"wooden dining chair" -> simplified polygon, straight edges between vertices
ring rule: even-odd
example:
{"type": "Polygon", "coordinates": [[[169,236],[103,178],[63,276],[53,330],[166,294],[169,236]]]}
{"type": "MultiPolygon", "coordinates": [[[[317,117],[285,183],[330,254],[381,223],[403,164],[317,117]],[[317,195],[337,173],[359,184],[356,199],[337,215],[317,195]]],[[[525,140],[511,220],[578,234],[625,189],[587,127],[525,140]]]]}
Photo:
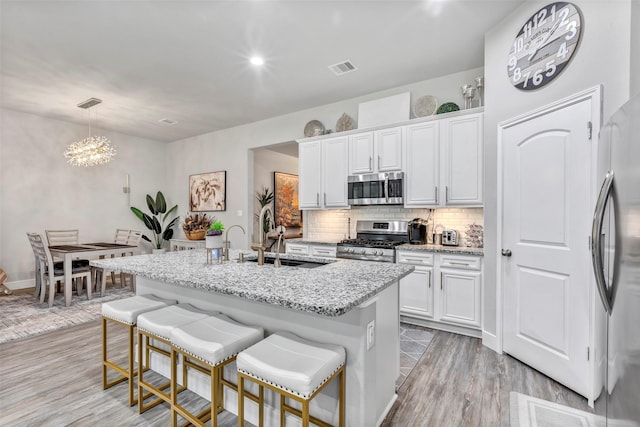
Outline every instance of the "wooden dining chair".
{"type": "MultiPolygon", "coordinates": [[[[32,247],[33,251],[40,263],[40,271],[35,273],[40,275],[40,303],[43,305],[47,288],[49,288],[49,298],[48,305],[52,308],[55,294],[55,283],[64,280],[64,268],[58,264],[54,263],[50,251],[39,233],[27,233],[28,238],[32,247]]],[[[85,266],[73,267],[71,275],[72,279],[81,279],[87,282],[87,297],[91,300],[91,275],[89,265],[85,266]]]]}
{"type": "MultiPolygon", "coordinates": [[[[46,230],[45,232],[47,240],[47,246],[64,245],[76,245],[80,243],[79,236],[79,229],[57,230],[46,230]]],[[[73,259],[73,268],[88,267],[89,265],[89,259],[73,259]]],[[[54,257],[54,261],[60,261],[61,259],[54,257]]],[[[87,285],[86,281],[83,281],[83,286],[87,285]]],[[[76,285],[79,291],[80,287],[76,285]]]]}
{"type": "MultiPolygon", "coordinates": [[[[121,229],[117,229],[114,238],[114,243],[127,245],[138,246],[143,233],[137,230],[121,229]]],[[[100,285],[101,296],[104,295],[106,288],[106,278],[105,273],[102,268],[92,267],[94,272],[93,275],[96,291],[99,283],[100,285]]],[[[126,286],[126,277],[130,275],[124,273],[120,273],[120,282],[122,286],[126,286]]],[[[119,256],[124,256],[133,255],[134,252],[130,250],[128,251],[124,250],[119,256]]],[[[111,270],[111,281],[113,286],[115,286],[115,273],[111,270]]],[[[130,276],[130,286],[133,291],[134,289],[134,279],[130,276]]],[[[117,256],[117,254],[111,254],[112,259],[117,256]]]]}

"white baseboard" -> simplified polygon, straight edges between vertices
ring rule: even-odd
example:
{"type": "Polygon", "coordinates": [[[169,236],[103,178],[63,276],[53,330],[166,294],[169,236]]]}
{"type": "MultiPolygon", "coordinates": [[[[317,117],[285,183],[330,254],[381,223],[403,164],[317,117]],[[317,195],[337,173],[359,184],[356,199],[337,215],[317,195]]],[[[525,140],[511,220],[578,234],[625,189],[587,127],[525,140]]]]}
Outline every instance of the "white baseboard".
{"type": "Polygon", "coordinates": [[[376,425],[379,426],[383,423],[386,417],[390,411],[396,401],[398,397],[397,393],[395,393],[385,409],[378,420],[376,425]]]}
{"type": "Polygon", "coordinates": [[[482,333],[482,339],[483,345],[500,354],[502,354],[502,350],[498,348],[498,340],[496,335],[483,330],[482,333]]]}
{"type": "Polygon", "coordinates": [[[4,285],[11,290],[14,290],[30,288],[35,288],[35,279],[24,279],[26,280],[13,281],[9,282],[5,282],[4,285]]]}

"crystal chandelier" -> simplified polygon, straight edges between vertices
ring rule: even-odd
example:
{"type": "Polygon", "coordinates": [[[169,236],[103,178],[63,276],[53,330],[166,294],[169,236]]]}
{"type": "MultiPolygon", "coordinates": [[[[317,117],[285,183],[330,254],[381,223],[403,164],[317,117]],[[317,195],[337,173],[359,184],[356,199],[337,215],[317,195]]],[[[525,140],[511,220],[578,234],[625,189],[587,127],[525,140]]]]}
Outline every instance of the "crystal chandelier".
{"type": "MultiPolygon", "coordinates": [[[[89,137],[77,142],[69,144],[64,154],[70,164],[77,166],[88,167],[106,163],[110,161],[116,153],[115,147],[112,146],[108,138],[101,136],[95,136],[91,135],[91,117],[89,112],[89,137]]],[[[79,108],[88,109],[102,102],[102,101],[96,98],[91,98],[78,105],[79,108]]]]}

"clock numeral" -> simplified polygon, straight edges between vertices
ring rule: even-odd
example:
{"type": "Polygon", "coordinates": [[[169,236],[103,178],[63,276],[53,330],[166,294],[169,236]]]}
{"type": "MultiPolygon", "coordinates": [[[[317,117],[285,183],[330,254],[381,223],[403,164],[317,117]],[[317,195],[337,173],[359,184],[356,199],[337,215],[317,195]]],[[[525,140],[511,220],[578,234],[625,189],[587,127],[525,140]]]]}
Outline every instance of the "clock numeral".
{"type": "Polygon", "coordinates": [[[547,13],[547,8],[540,10],[540,12],[534,16],[534,28],[537,28],[545,24],[547,13]]]}
{"type": "Polygon", "coordinates": [[[508,66],[509,71],[513,71],[517,64],[517,58],[514,56],[509,57],[508,66]]]}
{"type": "Polygon", "coordinates": [[[544,74],[548,77],[550,77],[555,73],[556,69],[556,65],[554,64],[555,60],[550,60],[552,61],[547,62],[545,66],[547,72],[544,74]]]}
{"type": "Polygon", "coordinates": [[[568,52],[566,42],[563,42],[560,46],[559,48],[556,56],[559,58],[565,59],[568,54],[568,52]]]}
{"type": "Polygon", "coordinates": [[[567,26],[567,31],[570,31],[570,33],[565,36],[566,41],[567,40],[571,40],[577,33],[577,25],[576,21],[571,21],[567,26]]]}
{"type": "Polygon", "coordinates": [[[551,6],[551,11],[552,21],[555,21],[556,17],[556,6],[554,3],[552,7],[551,6]]]}
{"type": "Polygon", "coordinates": [[[526,23],[523,28],[523,38],[527,38],[531,36],[532,32],[532,22],[530,21],[526,23]]]}
{"type": "Polygon", "coordinates": [[[531,74],[531,71],[527,71],[524,75],[523,88],[525,88],[527,87],[529,78],[531,74]]]}
{"type": "Polygon", "coordinates": [[[519,81],[521,78],[522,77],[521,70],[519,67],[516,67],[513,71],[513,79],[514,83],[519,81]]]}
{"type": "Polygon", "coordinates": [[[542,68],[538,70],[536,70],[533,76],[532,83],[533,81],[534,86],[537,86],[541,84],[543,80],[542,68]]]}
{"type": "Polygon", "coordinates": [[[560,19],[561,19],[560,26],[563,26],[568,24],[567,18],[568,18],[570,12],[568,7],[564,7],[564,8],[560,10],[558,14],[560,19]]]}

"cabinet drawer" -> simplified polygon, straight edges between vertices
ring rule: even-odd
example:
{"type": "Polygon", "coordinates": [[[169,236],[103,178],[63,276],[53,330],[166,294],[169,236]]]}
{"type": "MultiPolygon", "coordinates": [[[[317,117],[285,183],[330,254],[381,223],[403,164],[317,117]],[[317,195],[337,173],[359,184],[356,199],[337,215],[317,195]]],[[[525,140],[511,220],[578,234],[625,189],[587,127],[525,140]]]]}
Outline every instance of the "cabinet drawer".
{"type": "Polygon", "coordinates": [[[441,255],[440,263],[440,267],[474,270],[481,270],[481,259],[480,257],[453,255],[441,255]]]}
{"type": "Polygon", "coordinates": [[[434,253],[429,253],[413,251],[398,251],[396,254],[396,262],[399,263],[417,265],[425,265],[432,266],[434,263],[434,253]]]}
{"type": "Polygon", "coordinates": [[[310,255],[312,256],[323,257],[330,257],[334,258],[336,257],[337,247],[333,246],[311,246],[310,249],[310,255]]]}
{"type": "Polygon", "coordinates": [[[286,253],[294,254],[299,255],[309,255],[309,245],[291,243],[287,243],[286,246],[286,253]]]}

